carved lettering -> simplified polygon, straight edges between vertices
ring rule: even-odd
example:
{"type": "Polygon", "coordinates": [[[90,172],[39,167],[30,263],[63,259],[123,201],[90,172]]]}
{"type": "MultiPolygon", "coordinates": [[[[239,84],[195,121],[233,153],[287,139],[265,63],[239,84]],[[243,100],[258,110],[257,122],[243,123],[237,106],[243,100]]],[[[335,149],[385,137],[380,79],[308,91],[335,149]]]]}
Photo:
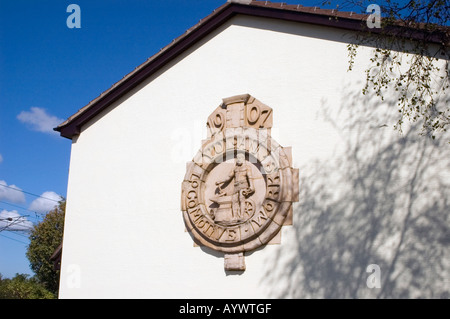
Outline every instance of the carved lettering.
{"type": "Polygon", "coordinates": [[[204,216],[200,217],[195,221],[196,226],[200,229],[201,229],[205,226],[206,222],[203,218],[203,217],[204,216]]]}
{"type": "Polygon", "coordinates": [[[238,135],[234,136],[233,143],[234,148],[237,150],[245,150],[245,136],[241,135],[238,135]]]}
{"type": "Polygon", "coordinates": [[[247,145],[247,151],[253,154],[258,154],[260,147],[260,145],[258,141],[253,139],[250,139],[247,145]]]}
{"type": "Polygon", "coordinates": [[[278,198],[279,192],[279,185],[269,185],[268,188],[267,196],[265,196],[269,199],[276,200],[278,198]]]}
{"type": "Polygon", "coordinates": [[[225,228],[218,226],[216,226],[214,230],[214,238],[215,240],[219,240],[225,232],[225,228]]]}
{"type": "Polygon", "coordinates": [[[214,117],[211,119],[213,123],[212,123],[215,128],[221,129],[225,121],[224,122],[224,118],[223,114],[219,113],[216,113],[214,117]]]}
{"type": "Polygon", "coordinates": [[[268,184],[268,186],[280,186],[280,176],[278,175],[273,176],[273,175],[271,176],[267,176],[268,184]]]}
{"type": "Polygon", "coordinates": [[[258,120],[261,114],[261,112],[258,106],[257,105],[253,105],[249,107],[248,108],[247,118],[249,124],[254,125],[258,120]]]}
{"type": "Polygon", "coordinates": [[[187,197],[189,199],[197,199],[197,195],[196,191],[192,190],[188,192],[187,197]]]}
{"type": "Polygon", "coordinates": [[[187,205],[189,209],[190,208],[195,208],[193,207],[197,206],[197,201],[194,199],[190,200],[189,200],[187,205]]]}
{"type": "Polygon", "coordinates": [[[193,180],[195,181],[191,181],[191,187],[193,188],[197,188],[198,186],[199,185],[197,180],[193,180]]]}
{"type": "Polygon", "coordinates": [[[192,185],[195,181],[197,186],[193,186],[194,188],[198,186],[198,185],[197,181],[200,180],[200,176],[198,175],[193,173],[191,176],[190,180],[191,184],[192,185]]]}
{"type": "Polygon", "coordinates": [[[195,207],[197,208],[191,210],[190,212],[188,209],[188,214],[191,215],[191,219],[195,221],[194,222],[198,220],[202,215],[201,209],[199,207],[195,207]]]}
{"type": "Polygon", "coordinates": [[[272,111],[268,109],[265,109],[261,111],[261,114],[260,119],[261,117],[260,127],[264,127],[265,124],[271,115],[272,113],[272,111]]]}
{"type": "Polygon", "coordinates": [[[223,140],[220,140],[214,144],[214,150],[216,154],[220,154],[220,153],[224,152],[224,145],[223,140]]]}
{"type": "Polygon", "coordinates": [[[273,117],[272,109],[249,95],[244,94],[224,99],[207,120],[208,140],[204,141],[200,150],[186,166],[187,172],[182,183],[182,198],[181,205],[186,226],[197,243],[226,254],[234,254],[255,249],[261,246],[279,230],[276,226],[284,224],[286,217],[292,209],[291,203],[297,197],[289,195],[296,189],[294,183],[299,183],[292,170],[292,159],[286,152],[271,136],[273,117]]]}
{"type": "Polygon", "coordinates": [[[272,200],[276,201],[277,200],[280,193],[279,191],[280,189],[280,179],[279,175],[267,175],[267,191],[266,198],[272,200]]]}
{"type": "Polygon", "coordinates": [[[213,235],[215,230],[214,229],[214,225],[207,221],[205,221],[205,227],[203,227],[203,232],[206,236],[211,237],[213,235]]]}
{"type": "Polygon", "coordinates": [[[252,220],[252,222],[256,224],[259,227],[261,227],[263,223],[262,219],[264,221],[268,219],[268,217],[262,208],[255,216],[252,220]]]}
{"type": "Polygon", "coordinates": [[[264,204],[264,207],[269,213],[272,212],[275,206],[274,202],[270,201],[268,201],[266,200],[264,204]]]}
{"type": "Polygon", "coordinates": [[[188,210],[193,208],[197,206],[198,204],[198,199],[197,190],[199,185],[198,178],[199,180],[199,176],[195,174],[193,174],[191,175],[190,186],[195,189],[193,190],[191,190],[187,193],[186,197],[187,207],[188,210]]]}
{"type": "Polygon", "coordinates": [[[236,229],[228,229],[227,232],[227,236],[225,240],[228,241],[235,241],[237,238],[237,233],[236,229]]]}
{"type": "Polygon", "coordinates": [[[267,163],[264,164],[264,168],[266,172],[267,173],[271,173],[276,169],[276,165],[274,161],[270,159],[267,163]]]}
{"type": "Polygon", "coordinates": [[[219,107],[218,107],[213,114],[211,114],[207,121],[207,127],[209,132],[209,136],[211,136],[223,130],[225,126],[226,120],[226,112],[219,107]]]}
{"type": "Polygon", "coordinates": [[[272,125],[272,109],[264,105],[254,104],[250,104],[252,105],[247,105],[246,110],[247,108],[246,115],[246,121],[249,126],[257,128],[270,128],[272,125]]]}
{"type": "Polygon", "coordinates": [[[215,151],[213,145],[208,145],[203,151],[203,157],[205,157],[209,159],[212,159],[215,153],[215,151]]]}

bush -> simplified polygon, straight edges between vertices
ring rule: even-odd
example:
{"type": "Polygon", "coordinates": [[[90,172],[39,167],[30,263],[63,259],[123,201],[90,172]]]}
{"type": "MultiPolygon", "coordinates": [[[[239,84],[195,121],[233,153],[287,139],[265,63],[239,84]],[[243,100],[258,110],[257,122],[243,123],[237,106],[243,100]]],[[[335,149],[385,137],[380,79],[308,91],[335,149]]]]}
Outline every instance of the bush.
{"type": "Polygon", "coordinates": [[[14,278],[10,279],[3,279],[0,273],[0,299],[54,299],[57,297],[49,291],[41,284],[37,281],[36,277],[27,278],[30,276],[26,274],[16,274],[14,278]]]}

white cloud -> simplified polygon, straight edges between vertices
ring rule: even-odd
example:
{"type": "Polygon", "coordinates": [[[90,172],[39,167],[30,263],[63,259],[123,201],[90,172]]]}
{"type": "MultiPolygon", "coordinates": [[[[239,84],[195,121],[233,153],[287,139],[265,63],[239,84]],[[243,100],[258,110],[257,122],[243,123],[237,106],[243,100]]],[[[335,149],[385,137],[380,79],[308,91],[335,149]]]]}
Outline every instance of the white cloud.
{"type": "Polygon", "coordinates": [[[21,189],[14,185],[7,185],[6,181],[2,180],[0,180],[0,200],[4,200],[15,203],[25,203],[25,196],[21,189]]]}
{"type": "Polygon", "coordinates": [[[0,213],[0,230],[17,231],[29,231],[33,226],[33,225],[25,216],[21,216],[16,210],[12,211],[2,210],[0,213]]]}
{"type": "Polygon", "coordinates": [[[61,199],[61,196],[52,191],[47,191],[42,194],[40,198],[38,198],[32,202],[31,203],[29,207],[29,210],[42,214],[44,214],[48,212],[58,205],[58,203],[61,199]]]}
{"type": "Polygon", "coordinates": [[[18,120],[29,125],[31,129],[37,131],[47,133],[57,133],[52,129],[57,126],[64,121],[58,117],[48,114],[45,109],[37,107],[31,107],[30,111],[22,111],[17,117],[18,120]]]}
{"type": "Polygon", "coordinates": [[[0,153],[0,163],[2,163],[3,159],[2,155],[0,153]]]}

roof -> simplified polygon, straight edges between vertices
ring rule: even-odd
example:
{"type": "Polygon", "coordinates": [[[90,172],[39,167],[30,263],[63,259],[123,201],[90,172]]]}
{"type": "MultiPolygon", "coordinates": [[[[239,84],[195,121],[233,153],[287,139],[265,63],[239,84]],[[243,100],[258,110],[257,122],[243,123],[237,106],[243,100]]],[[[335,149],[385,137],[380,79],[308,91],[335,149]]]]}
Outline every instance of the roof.
{"type": "MultiPolygon", "coordinates": [[[[109,88],[53,130],[60,132],[61,136],[71,139],[76,135],[80,133],[81,127],[113,103],[187,49],[212,32],[225,22],[238,14],[292,21],[356,31],[366,30],[366,15],[327,9],[322,9],[318,7],[305,7],[301,5],[289,5],[285,3],[275,3],[268,1],[234,0],[230,0],[221,6],[162,49],[109,88]]],[[[408,36],[414,39],[415,33],[408,32],[408,36]]],[[[382,32],[371,28],[371,32],[382,32]]],[[[435,42],[440,43],[440,39],[436,38],[435,42]]],[[[398,28],[406,28],[404,25],[398,28]]]]}

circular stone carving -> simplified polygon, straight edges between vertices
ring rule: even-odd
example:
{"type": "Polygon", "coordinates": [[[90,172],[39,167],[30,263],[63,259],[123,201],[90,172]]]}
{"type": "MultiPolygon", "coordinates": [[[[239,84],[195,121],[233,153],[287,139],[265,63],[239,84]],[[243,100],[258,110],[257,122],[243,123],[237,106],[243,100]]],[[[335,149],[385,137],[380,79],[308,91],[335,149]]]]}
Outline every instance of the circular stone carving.
{"type": "Polygon", "coordinates": [[[265,180],[257,166],[246,160],[241,167],[249,169],[250,182],[253,187],[253,192],[246,196],[242,194],[244,190],[240,191],[236,189],[233,179],[221,185],[216,184],[218,180],[234,172],[235,167],[235,159],[231,159],[214,166],[210,172],[206,174],[205,181],[202,185],[204,188],[203,192],[205,197],[205,205],[210,213],[211,217],[217,225],[231,226],[245,223],[252,218],[256,210],[260,208],[264,200],[265,192],[265,180]]]}
{"type": "Polygon", "coordinates": [[[289,161],[282,147],[269,136],[263,135],[256,129],[248,128],[244,129],[227,129],[213,137],[203,144],[202,148],[188,165],[182,188],[182,207],[185,224],[197,244],[227,253],[236,253],[253,250],[267,243],[277,234],[284,222],[291,206],[291,195],[292,173],[289,161]]]}

